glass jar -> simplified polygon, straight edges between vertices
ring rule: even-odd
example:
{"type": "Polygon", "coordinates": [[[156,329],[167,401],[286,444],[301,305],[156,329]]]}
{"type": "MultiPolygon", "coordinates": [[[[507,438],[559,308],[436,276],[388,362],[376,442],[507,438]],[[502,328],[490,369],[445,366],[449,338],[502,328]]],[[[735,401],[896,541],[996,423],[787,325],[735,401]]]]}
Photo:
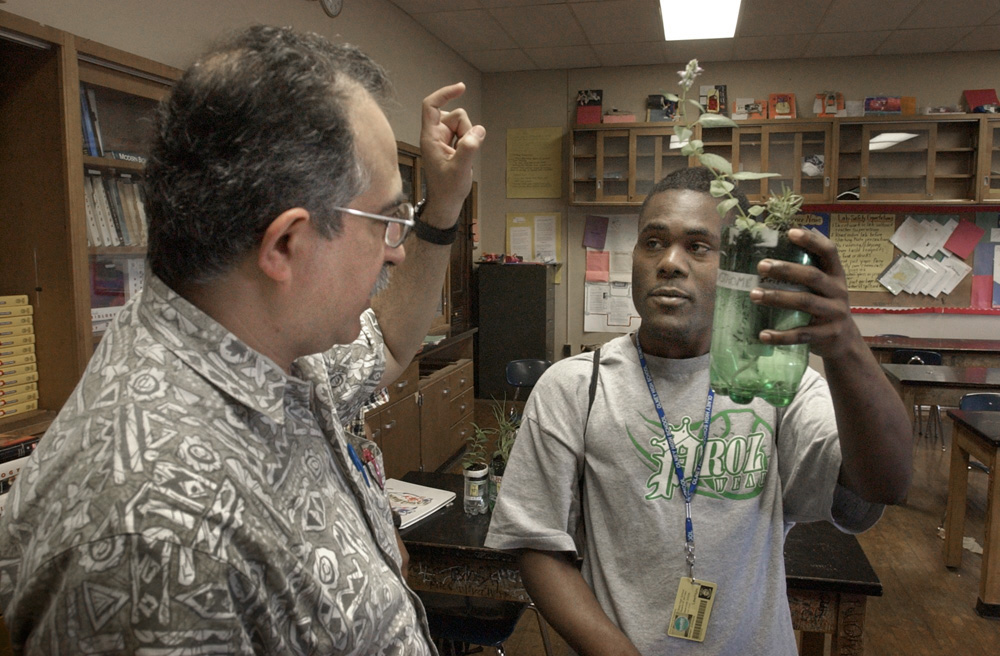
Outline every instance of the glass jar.
{"type": "Polygon", "coordinates": [[[489,483],[488,476],[489,468],[484,464],[477,464],[463,470],[464,480],[464,494],[463,501],[465,513],[470,515],[485,514],[488,509],[488,493],[489,483]]]}
{"type": "Polygon", "coordinates": [[[723,228],[711,345],[710,382],[716,393],[728,395],[734,402],[746,404],[758,397],[777,407],[787,406],[794,397],[808,364],[809,348],[807,344],[785,345],[762,344],[758,336],[763,329],[786,330],[807,325],[812,317],[806,312],[757,305],[750,300],[749,293],[755,287],[804,290],[802,287],[759,278],[756,265],[763,259],[777,259],[807,265],[814,263],[812,254],[790,242],[785,231],[778,231],[759,224],[748,230],[731,224],[723,228]]]}

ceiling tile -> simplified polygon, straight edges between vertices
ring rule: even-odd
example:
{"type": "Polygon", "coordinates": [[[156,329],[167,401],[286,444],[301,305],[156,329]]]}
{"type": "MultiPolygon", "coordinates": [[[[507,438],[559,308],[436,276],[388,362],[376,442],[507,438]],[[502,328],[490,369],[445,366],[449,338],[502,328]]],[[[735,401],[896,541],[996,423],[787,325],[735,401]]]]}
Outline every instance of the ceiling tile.
{"type": "Polygon", "coordinates": [[[570,8],[564,4],[534,6],[527,10],[514,7],[492,9],[488,11],[520,47],[527,48],[542,48],[569,45],[586,45],[586,38],[570,8]]]}
{"type": "Polygon", "coordinates": [[[394,4],[408,14],[449,11],[472,9],[479,9],[483,8],[480,0],[389,0],[394,4]]]}
{"type": "Polygon", "coordinates": [[[738,26],[735,36],[756,36],[812,33],[820,21],[825,10],[832,0],[755,0],[751,1],[744,2],[738,26]]]}
{"type": "Polygon", "coordinates": [[[1000,25],[984,25],[980,27],[974,28],[966,35],[961,38],[951,49],[953,51],[968,51],[995,50],[1000,48],[1000,25]]]}
{"type": "Polygon", "coordinates": [[[995,14],[1000,6],[999,0],[980,0],[976,2],[943,2],[939,0],[925,0],[898,26],[902,29],[935,28],[958,26],[977,26],[995,14]]]}
{"type": "Polygon", "coordinates": [[[665,44],[661,39],[657,41],[640,43],[620,43],[596,44],[592,46],[602,66],[612,67],[619,66],[658,64],[666,63],[665,44]]]}
{"type": "Polygon", "coordinates": [[[599,67],[600,62],[589,44],[580,46],[569,46],[526,49],[526,53],[539,69],[565,69],[599,67]]]}
{"type": "Polygon", "coordinates": [[[869,0],[833,0],[816,31],[823,33],[853,32],[863,26],[864,30],[871,32],[894,29],[917,7],[921,0],[880,0],[876,2],[869,0]]]}
{"type": "Polygon", "coordinates": [[[566,0],[478,0],[483,7],[488,9],[506,7],[513,7],[518,6],[522,7],[547,4],[563,4],[566,0]]]}
{"type": "Polygon", "coordinates": [[[469,11],[455,11],[418,14],[412,17],[439,39],[460,53],[484,50],[493,50],[516,47],[516,45],[500,26],[485,10],[473,10],[469,11]]]}
{"type": "Polygon", "coordinates": [[[942,52],[950,49],[959,42],[962,37],[972,31],[967,27],[946,27],[934,29],[906,30],[899,30],[891,32],[885,42],[876,50],[876,54],[901,54],[942,52]]]}
{"type": "Polygon", "coordinates": [[[769,36],[739,37],[733,39],[732,60],[761,60],[770,59],[801,58],[811,39],[811,34],[798,34],[796,35],[784,35],[779,38],[769,36]]]}
{"type": "Polygon", "coordinates": [[[666,42],[665,49],[667,61],[679,63],[681,68],[692,59],[697,59],[701,62],[724,61],[731,60],[733,44],[733,39],[704,39],[700,40],[676,41],[666,42]]]}
{"type": "Polygon", "coordinates": [[[464,53],[463,57],[473,66],[484,73],[529,70],[536,70],[537,66],[533,63],[521,49],[504,49],[502,50],[493,50],[464,53]]]}
{"type": "Polygon", "coordinates": [[[870,32],[834,33],[814,34],[802,56],[812,58],[838,56],[861,56],[874,54],[879,46],[889,37],[890,31],[873,31],[870,32]]]}
{"type": "Polygon", "coordinates": [[[591,44],[606,43],[629,43],[659,40],[663,40],[663,32],[657,2],[650,0],[613,0],[598,2],[581,3],[570,5],[591,44]]]}

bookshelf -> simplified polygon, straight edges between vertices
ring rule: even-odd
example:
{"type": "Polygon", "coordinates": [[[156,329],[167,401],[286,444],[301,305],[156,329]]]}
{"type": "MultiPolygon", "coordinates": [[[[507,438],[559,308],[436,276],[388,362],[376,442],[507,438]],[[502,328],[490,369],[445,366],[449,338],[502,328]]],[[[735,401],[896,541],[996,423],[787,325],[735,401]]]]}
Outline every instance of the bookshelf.
{"type": "MultiPolygon", "coordinates": [[[[152,125],[146,118],[180,74],[176,69],[0,11],[0,58],[4,63],[4,75],[0,80],[0,215],[0,240],[6,247],[0,262],[0,295],[27,294],[33,307],[38,379],[38,409],[26,416],[0,417],[0,430],[26,422],[43,430],[72,392],[96,345],[91,316],[92,272],[109,265],[139,271],[145,255],[144,241],[117,246],[89,245],[85,171],[92,170],[97,178],[120,179],[123,174],[134,184],[141,178],[143,164],[106,156],[111,150],[144,152],[152,125]],[[86,154],[80,88],[93,90],[105,144],[104,154],[86,154]]],[[[125,202],[135,203],[135,195],[125,202]]]]}

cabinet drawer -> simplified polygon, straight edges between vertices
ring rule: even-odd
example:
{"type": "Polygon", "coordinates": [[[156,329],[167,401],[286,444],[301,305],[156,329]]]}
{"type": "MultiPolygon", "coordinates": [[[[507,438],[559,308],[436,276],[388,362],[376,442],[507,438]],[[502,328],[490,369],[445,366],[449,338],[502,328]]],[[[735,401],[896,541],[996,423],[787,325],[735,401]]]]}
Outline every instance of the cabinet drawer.
{"type": "Polygon", "coordinates": [[[449,426],[453,425],[474,411],[474,390],[469,388],[459,396],[455,398],[450,402],[449,413],[449,426]]]}
{"type": "Polygon", "coordinates": [[[413,360],[396,381],[387,386],[389,394],[389,404],[396,402],[414,393],[418,390],[419,380],[419,363],[413,360]]]}
{"type": "Polygon", "coordinates": [[[462,394],[467,390],[471,389],[473,385],[473,364],[471,360],[464,359],[456,362],[455,365],[458,368],[450,374],[451,382],[452,392],[456,397],[462,394]]]}

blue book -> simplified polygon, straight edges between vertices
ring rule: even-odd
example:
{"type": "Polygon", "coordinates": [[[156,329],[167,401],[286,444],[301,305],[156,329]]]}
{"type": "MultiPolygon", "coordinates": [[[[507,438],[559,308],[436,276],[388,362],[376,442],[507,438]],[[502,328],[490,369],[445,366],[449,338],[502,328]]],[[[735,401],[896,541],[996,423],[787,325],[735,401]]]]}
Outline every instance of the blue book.
{"type": "Polygon", "coordinates": [[[91,122],[91,115],[86,91],[82,86],[80,90],[81,104],[81,121],[83,130],[84,146],[83,150],[85,155],[98,156],[93,126],[91,122]]]}

